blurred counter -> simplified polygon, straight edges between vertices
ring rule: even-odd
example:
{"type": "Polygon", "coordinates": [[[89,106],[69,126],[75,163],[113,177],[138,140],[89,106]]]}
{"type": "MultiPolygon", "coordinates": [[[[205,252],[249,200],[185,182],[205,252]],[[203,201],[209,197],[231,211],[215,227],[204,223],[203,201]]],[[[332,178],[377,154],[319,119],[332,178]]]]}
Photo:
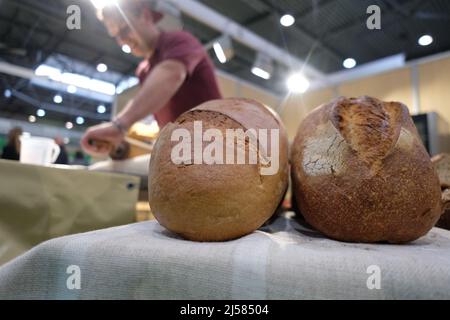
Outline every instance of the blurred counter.
{"type": "Polygon", "coordinates": [[[123,174],[90,171],[77,167],[46,167],[24,164],[14,161],[0,160],[0,265],[8,261],[38,244],[51,238],[132,223],[136,221],[136,206],[138,198],[140,181],[139,177],[123,174]]]}

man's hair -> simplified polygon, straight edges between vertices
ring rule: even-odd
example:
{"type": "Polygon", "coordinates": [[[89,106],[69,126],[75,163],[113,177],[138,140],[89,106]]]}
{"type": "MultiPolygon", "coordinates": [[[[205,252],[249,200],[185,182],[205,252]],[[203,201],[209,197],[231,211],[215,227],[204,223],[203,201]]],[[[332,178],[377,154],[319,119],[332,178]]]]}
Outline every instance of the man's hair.
{"type": "Polygon", "coordinates": [[[153,17],[159,19],[157,13],[152,10],[152,5],[151,1],[147,0],[117,0],[117,5],[108,5],[102,8],[97,10],[97,15],[98,19],[102,21],[106,19],[117,20],[124,20],[121,11],[128,17],[137,17],[146,9],[150,10],[153,14],[153,17]]]}

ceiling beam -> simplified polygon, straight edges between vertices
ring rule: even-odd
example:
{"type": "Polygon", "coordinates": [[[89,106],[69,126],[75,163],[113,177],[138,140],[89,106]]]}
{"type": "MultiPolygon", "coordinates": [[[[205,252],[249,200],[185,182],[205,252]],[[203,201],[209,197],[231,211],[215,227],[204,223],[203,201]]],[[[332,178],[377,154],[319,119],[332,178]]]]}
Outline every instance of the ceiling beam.
{"type": "Polygon", "coordinates": [[[73,116],[83,116],[83,117],[97,120],[102,121],[108,121],[110,117],[106,114],[99,114],[95,112],[91,112],[83,110],[77,109],[75,110],[71,108],[61,108],[61,105],[56,105],[40,101],[41,100],[29,96],[21,92],[16,90],[12,90],[15,97],[20,100],[28,104],[36,107],[36,108],[40,107],[46,110],[59,113],[66,114],[73,116]]]}
{"type": "Polygon", "coordinates": [[[323,78],[324,74],[312,66],[308,65],[302,60],[294,56],[263,38],[246,28],[198,1],[194,0],[168,0],[175,5],[186,14],[202,22],[212,28],[226,33],[234,39],[240,42],[258,52],[264,53],[276,61],[293,69],[302,68],[307,76],[318,78],[323,78]]]}
{"type": "MultiPolygon", "coordinates": [[[[49,41],[44,44],[40,44],[40,49],[48,54],[56,53],[51,50],[55,50],[61,42],[67,39],[66,37],[69,32],[65,27],[62,32],[56,33],[51,33],[46,27],[45,29],[42,25],[35,28],[35,32],[42,34],[48,37],[54,37],[56,44],[47,50],[45,45],[48,45],[49,41]]],[[[98,52],[98,48],[84,42],[71,38],[68,42],[80,48],[89,52],[98,52]]],[[[134,64],[134,62],[129,61],[129,59],[124,56],[117,54],[115,54],[108,50],[108,59],[112,59],[120,65],[129,64],[134,64]]],[[[12,25],[17,28],[25,29],[29,29],[31,26],[28,24],[17,21],[13,21],[5,17],[0,15],[0,20],[4,21],[12,25]]]]}
{"type": "MultiPolygon", "coordinates": [[[[314,49],[318,47],[323,49],[336,59],[339,61],[343,58],[343,54],[339,52],[335,49],[328,45],[323,42],[320,36],[315,35],[297,22],[292,26],[293,30],[294,30],[299,33],[302,37],[306,38],[313,44],[312,48],[314,48],[314,49]]],[[[276,11],[280,11],[280,8],[277,7],[273,5],[271,1],[265,0],[260,0],[264,3],[276,10],[276,11]]]]}
{"type": "MultiPolygon", "coordinates": [[[[11,31],[13,30],[14,24],[12,23],[10,23],[6,29],[2,34],[0,37],[2,38],[0,39],[5,39],[6,36],[10,35],[11,31]]],[[[12,16],[11,21],[16,21],[17,18],[20,11],[17,7],[14,11],[14,14],[12,16]]]]}
{"type": "Polygon", "coordinates": [[[312,5],[306,10],[305,11],[294,14],[294,16],[296,20],[300,20],[304,18],[308,15],[314,12],[316,9],[321,8],[330,4],[336,1],[337,0],[320,0],[316,1],[311,1],[312,3],[312,5]]]}
{"type": "Polygon", "coordinates": [[[330,87],[338,85],[346,82],[368,77],[385,72],[399,68],[405,66],[405,54],[398,54],[388,57],[384,58],[361,65],[353,69],[349,70],[339,71],[328,75],[326,81],[320,82],[313,82],[311,85],[310,90],[315,90],[320,89],[326,87],[330,87]]]}
{"type": "MultiPolygon", "coordinates": [[[[0,73],[4,73],[25,79],[31,80],[33,84],[41,86],[57,91],[66,91],[67,85],[62,83],[56,82],[45,77],[39,77],[35,75],[34,70],[4,62],[0,62],[0,73]]],[[[95,100],[107,103],[111,103],[113,101],[113,97],[108,95],[80,88],[79,87],[75,95],[78,95],[95,100]]]]}

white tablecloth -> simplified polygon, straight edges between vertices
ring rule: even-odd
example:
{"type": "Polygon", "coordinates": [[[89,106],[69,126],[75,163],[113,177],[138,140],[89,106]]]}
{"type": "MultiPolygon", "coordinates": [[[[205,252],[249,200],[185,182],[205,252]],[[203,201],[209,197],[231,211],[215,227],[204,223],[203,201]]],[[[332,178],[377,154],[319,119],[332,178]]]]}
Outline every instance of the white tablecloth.
{"type": "Polygon", "coordinates": [[[435,228],[426,236],[412,243],[405,245],[343,243],[327,239],[291,219],[289,213],[252,234],[233,241],[216,243],[200,243],[183,240],[163,228],[155,220],[58,238],[43,243],[0,268],[0,299],[450,299],[450,232],[435,228]]]}

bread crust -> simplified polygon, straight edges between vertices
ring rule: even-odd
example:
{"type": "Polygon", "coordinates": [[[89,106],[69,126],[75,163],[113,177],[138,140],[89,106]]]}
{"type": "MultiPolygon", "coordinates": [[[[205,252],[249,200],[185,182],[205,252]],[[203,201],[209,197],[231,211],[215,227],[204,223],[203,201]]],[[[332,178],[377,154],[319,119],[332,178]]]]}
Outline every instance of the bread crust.
{"type": "Polygon", "coordinates": [[[307,222],[329,237],[339,240],[353,242],[381,242],[402,243],[412,241],[426,234],[434,225],[442,213],[441,195],[438,177],[413,123],[406,106],[397,102],[383,102],[377,99],[365,96],[357,98],[339,98],[312,111],[300,125],[292,149],[291,162],[294,193],[300,210],[307,222]]]}
{"type": "MultiPolygon", "coordinates": [[[[222,241],[237,238],[252,232],[258,228],[273,215],[287,188],[288,180],[288,145],[286,132],[280,120],[265,106],[253,100],[245,99],[224,99],[207,102],[181,115],[174,123],[170,123],[164,127],[155,145],[150,163],[149,176],[149,200],[152,211],[161,225],[187,239],[198,241],[222,241]],[[280,129],[280,150],[279,171],[274,175],[261,175],[259,168],[260,164],[207,164],[175,165],[170,158],[172,147],[177,143],[170,140],[171,134],[176,128],[184,128],[193,134],[193,121],[202,120],[204,131],[209,128],[220,129],[225,136],[225,129],[280,129]]],[[[247,142],[246,149],[256,147],[247,142]]]]}

